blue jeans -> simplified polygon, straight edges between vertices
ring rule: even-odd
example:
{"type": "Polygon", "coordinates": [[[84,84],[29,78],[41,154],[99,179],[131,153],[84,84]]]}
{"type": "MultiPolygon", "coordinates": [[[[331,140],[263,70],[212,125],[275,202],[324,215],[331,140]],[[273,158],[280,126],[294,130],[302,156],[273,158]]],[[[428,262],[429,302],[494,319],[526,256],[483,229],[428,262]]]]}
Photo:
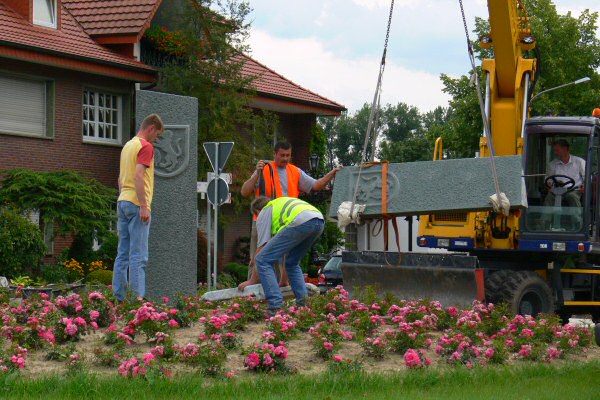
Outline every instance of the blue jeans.
{"type": "Polygon", "coordinates": [[[143,223],[140,219],[140,207],[128,201],[119,201],[117,207],[119,241],[117,255],[115,262],[113,274],[113,292],[116,298],[121,301],[125,298],[127,287],[127,283],[129,283],[129,288],[136,296],[145,297],[145,272],[148,260],[148,242],[150,223],[143,223]]]}
{"type": "Polygon", "coordinates": [[[324,230],[324,221],[316,218],[297,226],[284,228],[270,240],[256,257],[256,266],[267,301],[269,311],[273,312],[281,308],[283,303],[283,298],[273,266],[286,254],[285,267],[287,271],[290,284],[296,298],[296,303],[300,306],[304,305],[307,292],[303,274],[299,264],[301,260],[324,230]]]}

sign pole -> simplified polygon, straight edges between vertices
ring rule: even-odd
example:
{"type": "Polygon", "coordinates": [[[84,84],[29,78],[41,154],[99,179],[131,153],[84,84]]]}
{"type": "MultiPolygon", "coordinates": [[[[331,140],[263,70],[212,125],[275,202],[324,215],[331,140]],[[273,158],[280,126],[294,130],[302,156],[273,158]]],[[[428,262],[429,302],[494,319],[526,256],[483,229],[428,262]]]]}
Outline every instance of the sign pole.
{"type": "MultiPolygon", "coordinates": [[[[218,256],[218,210],[219,208],[217,198],[218,200],[218,185],[215,184],[215,189],[214,220],[214,240],[213,263],[214,285],[214,289],[217,290],[217,278],[218,256]]],[[[215,176],[218,177],[220,176],[219,163],[219,144],[217,141],[216,145],[215,164],[215,176]]]]}
{"type": "Polygon", "coordinates": [[[212,211],[210,202],[207,195],[207,228],[206,232],[207,246],[207,289],[211,290],[212,285],[211,272],[212,267],[211,264],[212,259],[211,258],[211,225],[212,221],[211,214],[212,211]]]}

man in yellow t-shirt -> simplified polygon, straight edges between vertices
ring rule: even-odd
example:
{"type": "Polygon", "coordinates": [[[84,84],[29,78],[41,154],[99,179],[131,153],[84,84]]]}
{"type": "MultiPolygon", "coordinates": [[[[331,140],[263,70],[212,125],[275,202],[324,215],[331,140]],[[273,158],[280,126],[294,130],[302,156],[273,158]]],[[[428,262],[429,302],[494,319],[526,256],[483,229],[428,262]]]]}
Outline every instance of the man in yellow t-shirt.
{"type": "Polygon", "coordinates": [[[125,297],[128,283],[130,289],[136,296],[144,298],[145,294],[145,271],[148,260],[148,240],[151,217],[151,207],[154,185],[154,148],[152,144],[163,131],[164,125],[160,117],[156,114],[151,114],[144,119],[136,136],[127,142],[121,151],[119,181],[119,196],[117,206],[119,242],[113,273],[113,291],[118,301],[123,301],[125,297]]]}

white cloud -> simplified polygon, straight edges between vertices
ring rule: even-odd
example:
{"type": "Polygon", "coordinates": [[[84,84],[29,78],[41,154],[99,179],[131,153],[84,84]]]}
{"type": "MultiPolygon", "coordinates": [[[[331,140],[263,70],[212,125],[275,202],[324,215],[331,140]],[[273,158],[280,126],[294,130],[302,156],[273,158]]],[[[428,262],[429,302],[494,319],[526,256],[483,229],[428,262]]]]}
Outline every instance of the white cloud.
{"type": "MultiPolygon", "coordinates": [[[[376,57],[357,57],[350,58],[333,54],[317,38],[303,38],[287,39],[274,37],[264,31],[255,29],[251,33],[250,44],[255,58],[300,85],[343,104],[351,111],[358,109],[366,102],[371,101],[375,87],[380,59],[376,57]]],[[[430,110],[439,105],[446,105],[448,98],[441,90],[442,86],[437,75],[404,67],[392,61],[388,61],[384,77],[382,99],[382,104],[404,102],[418,107],[424,111],[430,110]]]]}
{"type": "MultiPolygon", "coordinates": [[[[353,3],[361,7],[364,7],[371,10],[377,8],[390,8],[391,0],[353,0],[353,3]]],[[[429,3],[429,0],[395,0],[395,6],[401,6],[399,7],[406,6],[413,7],[425,3],[429,3]]]]}

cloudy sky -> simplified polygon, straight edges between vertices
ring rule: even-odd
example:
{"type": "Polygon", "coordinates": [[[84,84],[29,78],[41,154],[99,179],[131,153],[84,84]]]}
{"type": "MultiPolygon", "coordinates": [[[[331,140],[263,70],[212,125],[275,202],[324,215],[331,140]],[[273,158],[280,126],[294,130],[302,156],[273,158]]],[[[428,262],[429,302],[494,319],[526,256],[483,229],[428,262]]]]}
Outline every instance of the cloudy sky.
{"type": "MultiPolygon", "coordinates": [[[[343,104],[352,112],[372,97],[376,81],[385,33],[390,0],[249,0],[253,9],[251,37],[252,56],[297,83],[343,104]]],[[[457,0],[396,0],[391,32],[382,98],[383,103],[405,102],[429,111],[439,105],[447,105],[447,96],[441,91],[440,72],[456,76],[466,72],[469,66],[461,17],[457,0]]],[[[576,15],[586,8],[600,12],[600,3],[596,0],[554,0],[560,13],[565,13],[570,10],[576,15]]],[[[487,16],[487,0],[463,0],[471,31],[475,16],[487,16]]]]}

